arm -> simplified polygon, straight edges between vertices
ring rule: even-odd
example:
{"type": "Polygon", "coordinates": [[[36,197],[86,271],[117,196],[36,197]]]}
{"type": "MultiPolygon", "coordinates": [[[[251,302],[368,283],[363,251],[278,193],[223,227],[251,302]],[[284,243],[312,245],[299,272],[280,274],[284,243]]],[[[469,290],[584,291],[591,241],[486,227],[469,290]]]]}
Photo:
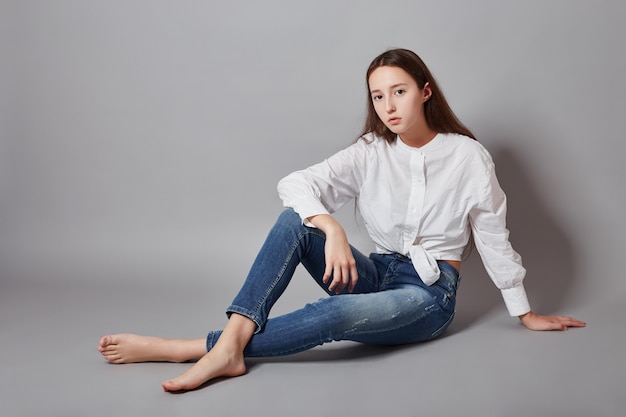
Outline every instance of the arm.
{"type": "Polygon", "coordinates": [[[332,275],[332,281],[329,286],[329,290],[339,294],[348,286],[349,293],[353,291],[358,279],[358,274],[356,268],[356,263],[352,254],[344,229],[331,215],[325,214],[319,214],[306,219],[317,228],[321,230],[326,234],[325,253],[325,258],[326,266],[323,278],[323,282],[327,284],[332,275]]]}
{"type": "Polygon", "coordinates": [[[368,144],[364,140],[359,141],[325,160],[306,169],[293,172],[279,181],[277,189],[284,206],[293,208],[300,216],[306,226],[312,226],[308,219],[316,215],[334,213],[358,195],[361,186],[368,170],[368,160],[375,158],[368,144]]]}
{"type": "Polygon", "coordinates": [[[344,229],[330,214],[357,196],[368,171],[368,160],[375,160],[375,154],[366,140],[360,140],[351,146],[320,163],[303,170],[292,173],[279,182],[278,191],[285,207],[292,207],[300,216],[306,226],[319,228],[326,234],[325,255],[326,268],[323,278],[324,283],[328,283],[332,277],[328,291],[342,292],[346,287],[352,292],[358,279],[355,262],[344,229]]]}
{"type": "Polygon", "coordinates": [[[526,272],[522,265],[520,256],[511,248],[506,227],[506,198],[498,183],[491,158],[487,154],[488,178],[483,190],[480,209],[474,210],[471,215],[472,227],[476,244],[488,272],[494,282],[501,290],[506,304],[512,316],[518,316],[522,324],[530,330],[565,330],[569,327],[585,327],[584,322],[565,316],[545,316],[534,313],[530,308],[523,285],[523,280],[526,272]]]}

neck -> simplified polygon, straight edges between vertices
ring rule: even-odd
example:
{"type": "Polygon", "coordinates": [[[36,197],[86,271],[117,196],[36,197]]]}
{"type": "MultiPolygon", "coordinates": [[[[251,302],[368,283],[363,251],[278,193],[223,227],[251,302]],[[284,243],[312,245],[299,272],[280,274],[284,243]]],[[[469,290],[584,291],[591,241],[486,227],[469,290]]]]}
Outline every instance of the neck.
{"type": "Polygon", "coordinates": [[[437,134],[437,132],[429,128],[428,128],[423,131],[415,134],[404,134],[400,135],[400,139],[407,145],[413,147],[419,148],[425,145],[434,139],[437,134]]]}

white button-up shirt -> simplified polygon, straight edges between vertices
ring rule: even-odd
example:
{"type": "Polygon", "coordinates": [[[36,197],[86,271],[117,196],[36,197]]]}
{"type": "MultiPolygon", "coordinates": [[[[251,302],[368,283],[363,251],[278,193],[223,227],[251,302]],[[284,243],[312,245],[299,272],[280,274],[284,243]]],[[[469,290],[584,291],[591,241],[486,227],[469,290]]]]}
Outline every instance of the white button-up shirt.
{"type": "Polygon", "coordinates": [[[358,197],[358,206],[368,232],[378,253],[398,253],[409,257],[424,283],[431,285],[440,277],[436,260],[461,260],[472,236],[487,272],[501,292],[508,310],[513,317],[531,311],[523,284],[525,273],[520,256],[511,248],[506,227],[506,197],[498,183],[491,156],[479,142],[459,134],[439,134],[427,144],[419,148],[407,146],[399,137],[392,144],[369,133],[352,145],[310,168],[292,173],[279,182],[278,191],[285,207],[292,207],[308,226],[313,226],[305,220],[315,215],[332,213],[353,199],[358,197]]]}

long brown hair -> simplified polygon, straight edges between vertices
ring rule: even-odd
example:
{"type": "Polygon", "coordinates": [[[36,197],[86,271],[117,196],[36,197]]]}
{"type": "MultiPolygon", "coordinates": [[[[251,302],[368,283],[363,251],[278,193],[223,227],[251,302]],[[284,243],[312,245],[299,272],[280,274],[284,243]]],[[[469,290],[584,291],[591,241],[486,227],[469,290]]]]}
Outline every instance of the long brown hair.
{"type": "Polygon", "coordinates": [[[436,81],[423,61],[416,53],[406,49],[392,49],[384,52],[372,61],[366,73],[367,95],[367,116],[361,136],[369,133],[373,133],[385,139],[390,143],[394,141],[397,135],[387,128],[377,115],[373,105],[369,88],[369,79],[373,71],[382,66],[389,66],[401,68],[409,74],[416,82],[419,88],[423,89],[428,82],[433,95],[424,104],[424,115],[429,127],[439,133],[458,133],[476,139],[472,132],[458,119],[451,109],[436,81]]]}

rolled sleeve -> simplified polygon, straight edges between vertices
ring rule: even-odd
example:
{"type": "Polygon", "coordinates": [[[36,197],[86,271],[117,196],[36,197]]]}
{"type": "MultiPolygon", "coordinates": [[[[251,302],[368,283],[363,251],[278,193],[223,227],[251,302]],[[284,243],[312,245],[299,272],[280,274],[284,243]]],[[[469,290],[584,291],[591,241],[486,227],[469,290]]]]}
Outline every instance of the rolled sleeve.
{"type": "Polygon", "coordinates": [[[278,184],[277,189],[280,197],[283,202],[283,206],[291,208],[301,217],[302,221],[306,224],[306,219],[312,216],[322,214],[329,214],[330,210],[324,205],[314,187],[308,183],[301,172],[294,172],[281,180],[278,184]]]}

